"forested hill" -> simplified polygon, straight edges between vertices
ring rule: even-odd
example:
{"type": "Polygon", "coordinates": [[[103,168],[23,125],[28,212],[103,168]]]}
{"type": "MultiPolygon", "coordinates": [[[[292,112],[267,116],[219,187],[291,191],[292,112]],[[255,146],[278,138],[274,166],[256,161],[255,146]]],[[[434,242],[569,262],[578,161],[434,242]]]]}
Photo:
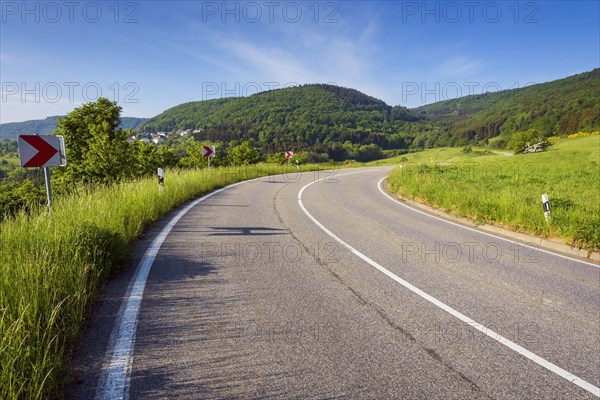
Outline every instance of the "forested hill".
{"type": "MultiPolygon", "coordinates": [[[[136,132],[171,132],[188,129],[201,131],[194,134],[197,140],[205,142],[236,142],[248,140],[268,154],[291,148],[321,153],[336,154],[336,149],[345,144],[362,145],[376,144],[385,149],[425,148],[474,144],[489,145],[499,148],[509,147],[511,139],[520,135],[535,138],[574,133],[580,131],[600,131],[600,68],[595,70],[555,81],[533,85],[523,88],[469,96],[440,102],[414,109],[388,105],[382,101],[353,89],[323,84],[312,84],[258,93],[247,97],[229,98],[192,102],[178,105],[148,120],[122,117],[122,128],[135,128],[136,132]]],[[[45,120],[0,124],[0,140],[4,138],[15,139],[17,134],[27,133],[50,134],[55,129],[57,117],[50,117],[45,120]]]]}
{"type": "Polygon", "coordinates": [[[498,147],[503,147],[510,139],[514,133],[533,129],[543,136],[561,135],[582,131],[600,130],[600,68],[591,71],[551,82],[528,86],[523,88],[463,97],[431,104],[412,110],[440,126],[437,137],[428,139],[435,141],[437,145],[472,143],[488,139],[498,147]]]}
{"type": "Polygon", "coordinates": [[[324,84],[312,84],[259,93],[246,97],[191,102],[174,107],[145,122],[137,128],[138,132],[172,131],[180,129],[202,129],[201,133],[197,134],[198,139],[219,142],[235,140],[253,140],[267,152],[274,152],[290,148],[320,151],[327,145],[349,141],[356,144],[377,144],[384,148],[404,148],[410,145],[414,132],[427,128],[431,124],[420,120],[416,114],[403,107],[391,107],[384,102],[355,90],[324,84]]]}
{"type": "MultiPolygon", "coordinates": [[[[59,117],[54,116],[41,120],[33,120],[21,122],[8,123],[0,124],[0,140],[5,139],[16,139],[19,134],[31,134],[48,135],[52,134],[56,127],[59,117]]],[[[144,118],[126,117],[121,117],[121,129],[132,129],[136,127],[145,120],[144,118]]]]}

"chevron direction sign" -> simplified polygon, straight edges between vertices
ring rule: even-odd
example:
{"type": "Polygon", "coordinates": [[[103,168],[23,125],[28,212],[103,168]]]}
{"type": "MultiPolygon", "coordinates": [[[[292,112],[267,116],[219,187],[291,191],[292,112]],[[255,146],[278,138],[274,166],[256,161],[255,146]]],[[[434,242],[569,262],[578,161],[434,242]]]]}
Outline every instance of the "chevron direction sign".
{"type": "Polygon", "coordinates": [[[54,167],[66,165],[66,155],[64,143],[64,139],[62,136],[48,135],[19,135],[18,140],[21,166],[30,168],[37,167],[54,167]]]}
{"type": "Polygon", "coordinates": [[[214,151],[215,153],[215,147],[213,146],[202,146],[202,156],[208,158],[210,158],[215,156],[214,151]]]}
{"type": "Polygon", "coordinates": [[[292,158],[294,153],[291,151],[285,151],[284,154],[286,159],[288,159],[292,158]]]}

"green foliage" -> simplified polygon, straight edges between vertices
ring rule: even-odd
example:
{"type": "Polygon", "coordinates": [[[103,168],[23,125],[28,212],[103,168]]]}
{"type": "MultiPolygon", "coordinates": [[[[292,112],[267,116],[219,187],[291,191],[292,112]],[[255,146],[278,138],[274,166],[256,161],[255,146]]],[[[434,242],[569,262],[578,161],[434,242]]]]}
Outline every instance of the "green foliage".
{"type": "Polygon", "coordinates": [[[57,179],[64,183],[71,184],[80,182],[108,184],[116,182],[132,175],[131,151],[127,142],[128,132],[119,128],[121,108],[104,97],[93,103],[88,103],[76,109],[66,116],[60,119],[56,133],[64,136],[68,162],[67,166],[57,169],[57,179]]]}
{"type": "Polygon", "coordinates": [[[145,227],[164,217],[169,211],[185,202],[224,185],[238,181],[273,174],[289,172],[286,166],[260,165],[249,167],[193,171],[171,171],[167,174],[164,193],[158,193],[155,177],[132,182],[123,182],[109,186],[81,189],[69,196],[57,198],[52,213],[19,214],[0,223],[0,324],[0,399],[41,399],[57,397],[56,389],[67,364],[66,356],[82,328],[87,307],[96,294],[100,283],[113,272],[127,264],[131,245],[139,236],[145,227]]]}
{"type": "Polygon", "coordinates": [[[227,156],[229,164],[236,166],[256,164],[260,159],[260,157],[256,150],[251,146],[250,142],[246,141],[237,146],[232,149],[227,156]]]}
{"type": "Polygon", "coordinates": [[[546,152],[524,154],[520,156],[487,155],[482,152],[463,153],[456,149],[437,149],[409,155],[401,168],[394,169],[389,178],[389,184],[392,191],[407,197],[418,199],[434,206],[463,217],[468,217],[482,222],[493,223],[538,235],[564,239],[571,245],[595,251],[600,251],[600,190],[600,175],[598,171],[598,160],[600,156],[600,140],[597,135],[575,139],[561,140],[546,152]],[[550,197],[552,224],[547,224],[544,218],[540,195],[545,193],[550,197]]]}
{"type": "Polygon", "coordinates": [[[138,177],[156,174],[158,168],[160,167],[165,168],[177,166],[178,160],[172,149],[164,145],[159,146],[141,141],[136,141],[129,145],[131,152],[133,156],[133,175],[138,177]]]}
{"type": "Polygon", "coordinates": [[[600,127],[600,68],[591,71],[551,82],[528,86],[523,88],[463,97],[435,103],[418,108],[414,111],[439,126],[439,131],[434,132],[436,146],[445,145],[462,146],[493,138],[500,138],[491,145],[496,148],[502,148],[509,143],[514,134],[534,129],[543,137],[568,134],[580,131],[597,131],[600,127]],[[449,138],[447,143],[442,143],[445,137],[449,138]]]}
{"type": "MultiPolygon", "coordinates": [[[[216,143],[251,141],[262,153],[271,154],[288,150],[333,154],[337,151],[330,147],[331,143],[376,144],[383,148],[407,147],[412,139],[412,131],[421,129],[414,126],[431,126],[431,123],[419,122],[419,117],[405,107],[390,107],[383,102],[355,90],[329,85],[306,85],[297,87],[269,91],[242,98],[232,98],[186,103],[170,109],[147,121],[137,128],[138,132],[172,131],[188,129],[201,130],[193,134],[200,143],[206,141],[216,143]]],[[[336,154],[334,159],[340,159],[340,154],[336,154]]]]}
{"type": "Polygon", "coordinates": [[[354,159],[360,162],[366,162],[383,158],[383,154],[381,149],[378,145],[374,144],[370,144],[368,145],[361,145],[357,150],[354,159]]]}
{"type": "Polygon", "coordinates": [[[532,144],[537,143],[545,139],[544,138],[537,129],[531,129],[521,132],[517,132],[513,134],[508,144],[508,148],[515,154],[519,154],[524,152],[527,147],[532,144]]]}
{"type": "Polygon", "coordinates": [[[4,183],[0,183],[0,213],[4,214],[0,216],[0,221],[7,216],[12,216],[20,211],[27,212],[33,209],[36,209],[46,201],[46,194],[44,189],[39,185],[34,184],[29,178],[22,182],[10,181],[4,183]]]}
{"type": "Polygon", "coordinates": [[[16,155],[18,151],[18,142],[15,140],[0,140],[0,156],[11,155],[13,154],[16,155]]]}

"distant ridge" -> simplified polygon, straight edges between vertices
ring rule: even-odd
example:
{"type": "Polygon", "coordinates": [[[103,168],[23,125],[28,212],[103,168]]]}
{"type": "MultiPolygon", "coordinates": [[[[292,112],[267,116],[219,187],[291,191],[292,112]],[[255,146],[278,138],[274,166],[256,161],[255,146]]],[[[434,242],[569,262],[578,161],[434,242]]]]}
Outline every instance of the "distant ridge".
{"type": "Polygon", "coordinates": [[[412,110],[438,125],[437,137],[432,139],[438,144],[450,143],[457,144],[485,141],[495,142],[496,147],[503,147],[514,133],[531,129],[537,130],[541,136],[563,135],[580,131],[600,131],[600,67],[590,71],[553,81],[510,90],[467,96],[426,105],[412,110]]]}
{"type": "Polygon", "coordinates": [[[290,147],[300,150],[323,152],[335,143],[376,144],[383,148],[402,148],[409,144],[404,136],[408,125],[415,125],[415,129],[425,129],[427,124],[422,122],[417,114],[401,106],[392,107],[380,100],[354,89],[324,84],[309,84],[258,93],[247,97],[229,98],[185,103],[169,109],[140,125],[135,131],[143,132],[172,131],[190,129],[202,132],[195,135],[197,139],[218,142],[249,140],[254,142],[266,152],[271,153],[290,147]]]}
{"type": "MultiPolygon", "coordinates": [[[[184,103],[171,108],[152,118],[122,118],[123,128],[133,128],[137,133],[166,131],[193,130],[198,141],[225,142],[248,140],[269,153],[291,148],[316,152],[327,152],[333,159],[340,146],[374,144],[386,149],[425,148],[474,144],[505,148],[514,133],[534,130],[536,135],[549,136],[600,130],[600,67],[591,71],[553,81],[515,89],[469,96],[443,101],[412,109],[400,106],[390,106],[383,101],[354,89],[325,84],[310,84],[257,93],[247,97],[225,98],[184,103]]],[[[56,125],[56,116],[47,119],[0,125],[0,138],[12,138],[21,133],[50,134],[56,125]]]]}
{"type": "MultiPolygon", "coordinates": [[[[40,120],[32,120],[21,122],[17,122],[0,124],[0,140],[5,139],[16,139],[17,136],[21,134],[31,134],[48,135],[53,133],[58,121],[59,116],[53,116],[40,120]]],[[[125,117],[121,117],[121,127],[124,129],[133,129],[146,120],[145,118],[125,117]]]]}

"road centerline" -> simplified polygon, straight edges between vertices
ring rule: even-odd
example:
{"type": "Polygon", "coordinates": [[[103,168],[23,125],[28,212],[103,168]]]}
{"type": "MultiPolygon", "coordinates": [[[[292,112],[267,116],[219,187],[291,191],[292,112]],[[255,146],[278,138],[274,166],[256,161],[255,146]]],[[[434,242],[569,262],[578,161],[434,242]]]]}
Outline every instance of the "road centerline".
{"type": "MultiPolygon", "coordinates": [[[[319,222],[306,208],[302,200],[302,196],[305,190],[312,185],[319,182],[324,179],[318,179],[302,187],[298,193],[297,197],[297,201],[301,209],[307,217],[329,236],[346,248],[352,253],[367,263],[404,287],[434,305],[505,346],[550,371],[576,385],[594,395],[600,398],[600,389],[592,384],[528,350],[523,347],[472,319],[408,282],[376,262],[344,241],[319,222]]],[[[348,173],[339,176],[344,176],[362,173],[373,172],[373,170],[348,173]]],[[[385,178],[379,180],[378,187],[381,183],[385,178]]]]}

